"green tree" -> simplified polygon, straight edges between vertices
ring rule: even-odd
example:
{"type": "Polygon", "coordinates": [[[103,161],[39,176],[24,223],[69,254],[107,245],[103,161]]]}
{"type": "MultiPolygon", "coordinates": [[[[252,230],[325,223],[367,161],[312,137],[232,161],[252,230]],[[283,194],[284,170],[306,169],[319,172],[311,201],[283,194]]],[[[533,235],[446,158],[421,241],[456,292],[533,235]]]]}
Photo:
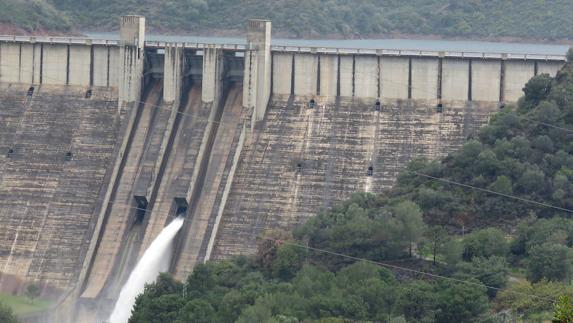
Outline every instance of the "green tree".
{"type": "Polygon", "coordinates": [[[26,288],[25,293],[26,297],[33,303],[36,298],[40,296],[41,289],[40,289],[38,285],[33,283],[34,284],[29,284],[26,288]]]}
{"type": "Polygon", "coordinates": [[[438,302],[437,296],[433,286],[426,282],[420,281],[413,281],[415,282],[408,283],[402,290],[396,302],[396,306],[399,312],[403,313],[408,322],[435,322],[438,302]]]}
{"type": "Polygon", "coordinates": [[[15,315],[13,313],[11,308],[1,303],[0,304],[0,322],[5,323],[17,323],[19,322],[15,315]]]}
{"type": "Polygon", "coordinates": [[[558,323],[573,323],[573,303],[570,296],[566,295],[562,295],[555,304],[554,309],[553,322],[558,323]]]}
{"type": "Polygon", "coordinates": [[[425,225],[422,216],[423,214],[421,209],[414,202],[408,201],[402,201],[392,208],[392,212],[401,230],[400,235],[408,244],[410,258],[412,255],[412,247],[414,243],[418,242],[421,238],[425,229],[425,225]]]}
{"type": "Polygon", "coordinates": [[[567,282],[571,279],[572,265],[571,251],[568,247],[550,243],[545,243],[541,245],[532,247],[527,260],[527,276],[529,281],[537,282],[544,278],[550,281],[560,281],[567,282]]]}
{"type": "Polygon", "coordinates": [[[508,254],[509,248],[505,235],[502,231],[496,228],[487,228],[485,229],[479,230],[467,235],[463,240],[464,249],[463,256],[465,260],[469,261],[474,257],[486,257],[497,256],[504,257],[508,254]]]}
{"type": "Polygon", "coordinates": [[[426,229],[425,237],[429,242],[431,246],[432,252],[433,263],[436,264],[436,255],[440,252],[442,252],[445,244],[449,239],[448,235],[446,231],[443,227],[439,226],[431,226],[426,229]]]}
{"type": "Polygon", "coordinates": [[[486,287],[481,284],[477,285],[453,282],[442,282],[439,287],[438,298],[438,310],[436,317],[436,322],[444,323],[453,322],[474,322],[489,309],[488,300],[486,293],[486,287]]]}
{"type": "MultiPolygon", "coordinates": [[[[456,268],[458,277],[464,279],[475,278],[485,285],[501,289],[505,287],[508,279],[509,269],[505,258],[495,256],[489,258],[475,257],[469,262],[462,262],[458,264],[456,268]]],[[[494,298],[498,290],[494,289],[488,289],[487,292],[490,297],[494,298]]]]}

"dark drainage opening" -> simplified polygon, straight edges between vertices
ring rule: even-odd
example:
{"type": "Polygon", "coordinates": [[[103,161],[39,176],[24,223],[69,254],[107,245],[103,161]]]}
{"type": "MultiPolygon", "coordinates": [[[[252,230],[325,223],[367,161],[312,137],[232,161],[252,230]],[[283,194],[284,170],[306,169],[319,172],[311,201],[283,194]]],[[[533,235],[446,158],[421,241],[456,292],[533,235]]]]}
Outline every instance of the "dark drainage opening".
{"type": "Polygon", "coordinates": [[[499,110],[501,110],[505,108],[505,103],[503,102],[502,101],[499,105],[499,110]]]}
{"type": "Polygon", "coordinates": [[[28,89],[27,94],[27,96],[30,97],[32,97],[34,92],[34,87],[32,86],[28,89]]]}
{"type": "Polygon", "coordinates": [[[314,99],[311,99],[308,104],[308,106],[311,110],[312,109],[315,107],[316,103],[314,99]]]}
{"type": "Polygon", "coordinates": [[[72,152],[68,151],[65,156],[66,161],[70,161],[72,160],[73,156],[72,152]]]}
{"type": "Polygon", "coordinates": [[[136,202],[136,206],[134,218],[135,218],[135,223],[141,223],[144,219],[147,212],[148,202],[145,196],[134,196],[135,202],[136,202]]]}
{"type": "Polygon", "coordinates": [[[184,216],[188,215],[187,214],[188,208],[188,204],[185,198],[176,198],[178,197],[174,198],[175,208],[175,217],[184,216]]]}
{"type": "Polygon", "coordinates": [[[440,103],[438,104],[436,109],[437,113],[442,113],[443,111],[443,105],[444,104],[440,103]]]}
{"type": "Polygon", "coordinates": [[[6,155],[7,158],[11,158],[14,153],[14,149],[13,148],[9,148],[6,155]]]}
{"type": "Polygon", "coordinates": [[[377,111],[381,111],[381,104],[380,99],[376,99],[375,106],[375,110],[377,111]]]}
{"type": "Polygon", "coordinates": [[[85,97],[87,99],[91,98],[92,94],[92,90],[90,89],[89,88],[86,92],[85,97]]]}
{"type": "Polygon", "coordinates": [[[296,167],[296,171],[297,173],[301,173],[303,168],[303,167],[302,163],[297,163],[296,167]]]}
{"type": "Polygon", "coordinates": [[[369,176],[369,177],[373,176],[373,166],[369,166],[368,169],[367,176],[369,176]]]}

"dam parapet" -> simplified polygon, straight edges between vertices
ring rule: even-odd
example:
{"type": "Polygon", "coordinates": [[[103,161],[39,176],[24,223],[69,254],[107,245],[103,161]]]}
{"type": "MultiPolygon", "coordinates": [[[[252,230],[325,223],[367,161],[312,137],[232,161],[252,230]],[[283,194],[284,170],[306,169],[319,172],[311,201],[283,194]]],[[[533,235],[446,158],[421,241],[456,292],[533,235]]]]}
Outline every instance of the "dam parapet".
{"type": "Polygon", "coordinates": [[[503,105],[518,101],[525,83],[535,74],[556,74],[566,60],[564,55],[282,46],[273,45],[269,20],[248,20],[245,43],[234,44],[145,41],[145,17],[127,15],[120,20],[120,40],[105,40],[71,37],[0,36],[0,222],[7,224],[0,229],[0,290],[19,294],[29,283],[41,283],[44,295],[68,295],[61,303],[56,322],[92,322],[106,318],[122,284],[149,245],[177,215],[186,219],[177,237],[170,271],[182,280],[197,263],[244,253],[254,253],[256,237],[267,228],[290,228],[357,191],[379,193],[392,186],[400,170],[413,158],[440,158],[461,146],[503,105]]]}

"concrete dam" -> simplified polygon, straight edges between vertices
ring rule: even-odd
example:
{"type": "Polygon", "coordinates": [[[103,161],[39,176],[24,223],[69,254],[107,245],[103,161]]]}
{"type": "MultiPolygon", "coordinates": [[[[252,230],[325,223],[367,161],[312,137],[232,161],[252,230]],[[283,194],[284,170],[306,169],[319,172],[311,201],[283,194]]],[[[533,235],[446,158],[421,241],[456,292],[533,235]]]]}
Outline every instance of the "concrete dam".
{"type": "Polygon", "coordinates": [[[412,50],[320,48],[271,45],[271,21],[248,20],[246,44],[171,43],[145,40],[145,18],[127,15],[121,19],[120,40],[0,36],[0,244],[0,292],[19,293],[29,284],[40,284],[43,295],[59,298],[54,313],[56,322],[94,322],[106,319],[123,283],[148,246],[177,215],[186,219],[176,239],[170,270],[179,280],[186,277],[197,263],[255,251],[256,236],[269,228],[289,228],[357,191],[380,192],[392,186],[399,171],[413,158],[440,158],[463,144],[501,105],[518,101],[525,83],[534,75],[545,73],[553,75],[565,64],[565,55],[418,51],[412,50]]]}

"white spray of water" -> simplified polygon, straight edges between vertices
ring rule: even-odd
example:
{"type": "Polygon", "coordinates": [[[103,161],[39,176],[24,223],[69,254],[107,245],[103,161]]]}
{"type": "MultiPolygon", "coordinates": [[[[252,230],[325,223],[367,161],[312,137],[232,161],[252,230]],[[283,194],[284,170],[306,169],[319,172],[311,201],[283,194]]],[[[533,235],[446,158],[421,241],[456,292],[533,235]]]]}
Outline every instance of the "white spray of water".
{"type": "Polygon", "coordinates": [[[127,283],[123,286],[113,311],[109,319],[110,323],[127,323],[129,318],[137,296],[144,291],[145,284],[154,282],[159,273],[168,271],[171,259],[172,251],[172,243],[177,233],[181,228],[184,222],[184,218],[179,217],[175,219],[166,227],[162,231],[152,243],[129,276],[127,283]]]}

